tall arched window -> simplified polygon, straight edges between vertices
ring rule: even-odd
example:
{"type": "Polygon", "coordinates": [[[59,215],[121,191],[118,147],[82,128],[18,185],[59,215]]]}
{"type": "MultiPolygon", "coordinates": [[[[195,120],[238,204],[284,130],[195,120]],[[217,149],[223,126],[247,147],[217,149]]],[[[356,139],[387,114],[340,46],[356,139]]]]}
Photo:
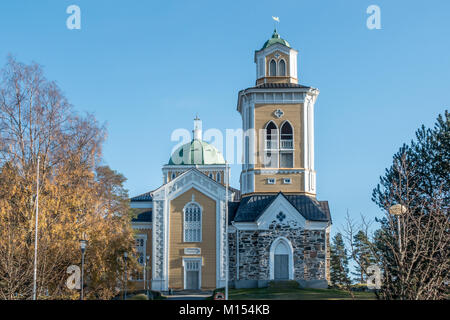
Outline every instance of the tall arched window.
{"type": "Polygon", "coordinates": [[[293,148],[294,144],[293,135],[293,130],[291,125],[287,120],[281,125],[280,144],[281,148],[280,149],[280,168],[293,168],[293,148]]]}
{"type": "Polygon", "coordinates": [[[216,174],[216,181],[220,183],[221,181],[221,174],[222,173],[218,172],[216,174]]]}
{"type": "Polygon", "coordinates": [[[284,60],[282,59],[279,61],[278,72],[279,70],[278,75],[281,76],[286,76],[286,64],[284,60]]]}
{"type": "Polygon", "coordinates": [[[276,76],[277,72],[276,74],[276,62],[273,58],[270,62],[269,69],[269,76],[276,76]]]}
{"type": "Polygon", "coordinates": [[[201,209],[199,205],[195,203],[189,203],[184,209],[184,242],[201,242],[202,236],[202,214],[201,209]]]}
{"type": "Polygon", "coordinates": [[[278,167],[278,129],[276,125],[272,120],[266,126],[265,144],[264,163],[265,167],[272,167],[270,168],[278,167]]]}

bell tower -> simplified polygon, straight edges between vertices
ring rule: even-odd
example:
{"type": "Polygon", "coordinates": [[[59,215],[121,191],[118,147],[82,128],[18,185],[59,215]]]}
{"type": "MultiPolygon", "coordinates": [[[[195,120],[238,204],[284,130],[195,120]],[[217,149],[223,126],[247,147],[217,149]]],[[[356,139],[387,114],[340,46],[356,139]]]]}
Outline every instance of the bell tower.
{"type": "Polygon", "coordinates": [[[256,86],[265,83],[298,83],[297,72],[297,57],[298,51],[291,48],[289,44],[286,40],[282,39],[275,29],[270,39],[266,41],[261,49],[255,52],[255,60],[257,71],[257,75],[256,86]]]}
{"type": "Polygon", "coordinates": [[[311,87],[298,84],[297,61],[298,51],[291,48],[290,44],[279,35],[276,29],[270,39],[266,41],[261,49],[255,52],[256,74],[256,86],[239,91],[237,109],[241,114],[244,134],[243,147],[243,154],[244,158],[240,180],[242,195],[259,194],[269,194],[281,192],[288,194],[303,194],[315,197],[316,193],[316,173],[314,169],[314,105],[320,90],[311,87]]]}

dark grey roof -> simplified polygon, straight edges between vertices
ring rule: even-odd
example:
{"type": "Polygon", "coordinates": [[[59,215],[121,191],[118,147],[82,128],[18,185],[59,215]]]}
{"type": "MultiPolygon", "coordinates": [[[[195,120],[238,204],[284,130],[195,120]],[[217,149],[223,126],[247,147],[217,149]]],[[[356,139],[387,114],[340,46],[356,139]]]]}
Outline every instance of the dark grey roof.
{"type": "Polygon", "coordinates": [[[329,207],[328,201],[319,201],[321,207],[323,211],[327,216],[328,217],[330,222],[332,222],[332,220],[329,207]]]}
{"type": "Polygon", "coordinates": [[[132,222],[152,222],[152,210],[146,210],[148,211],[141,212],[141,213],[137,215],[137,217],[132,219],[132,222]]]}
{"type": "Polygon", "coordinates": [[[311,87],[293,83],[264,83],[247,89],[257,89],[276,88],[304,88],[308,89],[311,88],[311,87]]]}
{"type": "MultiPolygon", "coordinates": [[[[270,205],[280,194],[286,198],[299,212],[305,219],[313,221],[331,221],[330,212],[329,213],[328,203],[325,201],[322,203],[311,197],[304,195],[286,195],[281,192],[277,194],[265,195],[254,195],[242,198],[237,209],[233,216],[234,216],[233,220],[236,222],[252,222],[257,220],[270,205]]],[[[230,204],[229,207],[231,209],[230,204]]]]}
{"type": "Polygon", "coordinates": [[[151,192],[152,191],[145,193],[131,198],[130,201],[134,202],[143,201],[152,201],[152,198],[150,194],[151,192]]]}
{"type": "Polygon", "coordinates": [[[238,208],[240,204],[240,202],[229,202],[228,205],[228,224],[231,225],[231,222],[234,221],[235,216],[238,208]]]}

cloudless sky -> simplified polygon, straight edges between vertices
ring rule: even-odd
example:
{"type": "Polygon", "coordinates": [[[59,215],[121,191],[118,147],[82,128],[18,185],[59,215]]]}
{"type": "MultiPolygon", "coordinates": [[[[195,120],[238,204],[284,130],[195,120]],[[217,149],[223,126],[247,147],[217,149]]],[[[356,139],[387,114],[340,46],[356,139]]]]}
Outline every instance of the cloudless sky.
{"type": "MultiPolygon", "coordinates": [[[[47,79],[56,80],[77,111],[93,113],[99,121],[107,126],[108,138],[104,148],[104,163],[128,177],[126,186],[132,196],[155,189],[162,184],[161,166],[167,162],[175,142],[169,141],[172,130],[179,128],[192,129],[192,121],[196,113],[202,118],[204,129],[215,128],[223,130],[241,128],[240,116],[236,109],[237,91],[255,85],[254,53],[271,36],[274,24],[271,16],[280,16],[279,32],[299,53],[299,83],[319,88],[321,92],[316,103],[315,120],[315,147],[318,199],[329,201],[334,223],[334,232],[342,226],[347,209],[355,218],[362,214],[372,218],[382,214],[371,200],[372,190],[399,147],[413,138],[415,130],[422,124],[432,127],[437,116],[450,106],[450,1],[362,0],[322,1],[160,1],[16,0],[0,2],[0,65],[4,65],[10,52],[20,61],[27,63],[35,61],[43,65],[47,79]],[[81,8],[81,30],[68,30],[66,26],[66,8],[73,3],[81,8]],[[381,8],[381,30],[370,30],[366,27],[367,7],[373,3],[381,8]]],[[[239,187],[240,165],[232,166],[232,186],[239,187]]]]}

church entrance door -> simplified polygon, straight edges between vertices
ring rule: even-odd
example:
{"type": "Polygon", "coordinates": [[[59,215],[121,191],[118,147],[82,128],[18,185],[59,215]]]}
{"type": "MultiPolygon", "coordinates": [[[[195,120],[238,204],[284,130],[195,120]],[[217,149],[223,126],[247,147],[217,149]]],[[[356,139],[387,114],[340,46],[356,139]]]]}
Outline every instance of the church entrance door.
{"type": "Polygon", "coordinates": [[[288,254],[275,254],[274,257],[274,276],[275,280],[289,280],[288,265],[289,258],[288,254]]]}
{"type": "Polygon", "coordinates": [[[185,290],[199,290],[200,288],[201,260],[199,259],[185,259],[184,263],[184,267],[185,283],[185,290]]]}

